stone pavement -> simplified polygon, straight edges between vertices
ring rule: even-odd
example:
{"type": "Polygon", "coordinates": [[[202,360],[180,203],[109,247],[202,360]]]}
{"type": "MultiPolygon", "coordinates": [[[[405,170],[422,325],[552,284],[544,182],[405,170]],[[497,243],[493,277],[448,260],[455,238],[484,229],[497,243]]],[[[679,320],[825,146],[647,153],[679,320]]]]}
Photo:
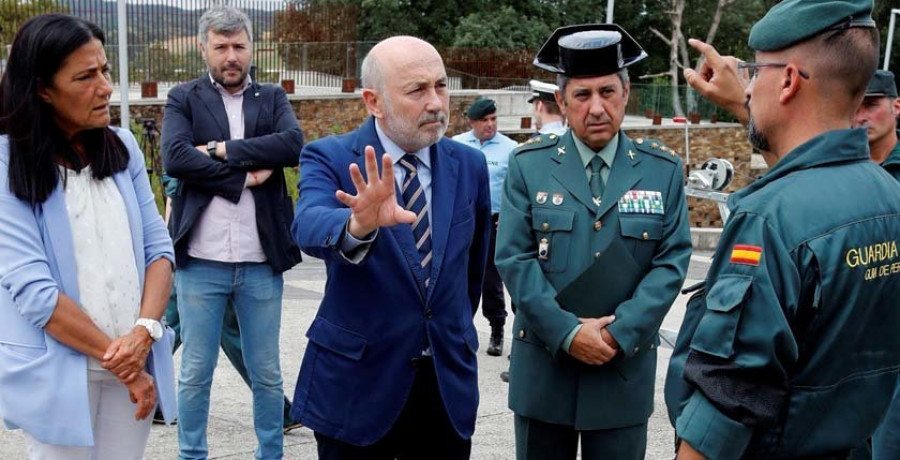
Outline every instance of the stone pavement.
{"type": "MultiPolygon", "coordinates": [[[[479,385],[481,397],[475,434],[473,439],[472,460],[514,460],[513,415],[507,407],[507,384],[499,380],[499,373],[507,368],[507,359],[487,356],[484,352],[490,333],[489,325],[479,312],[475,319],[481,345],[479,352],[479,385]]],[[[213,383],[209,424],[210,459],[252,459],[256,443],[252,423],[251,393],[223,355],[221,354],[213,383]]],[[[320,260],[307,257],[303,263],[286,273],[281,338],[281,362],[286,393],[292,396],[306,340],[305,333],[314,316],[323,292],[326,280],[324,265],[320,260]]],[[[656,409],[650,421],[647,460],[668,460],[673,458],[672,445],[673,433],[666,416],[662,392],[666,367],[672,350],[660,346],[657,378],[656,409]]],[[[177,433],[174,427],[153,426],[146,454],[148,460],[177,458],[177,433]]],[[[304,428],[290,433],[284,440],[286,459],[316,459],[315,441],[312,432],[304,428]]],[[[0,459],[25,459],[25,449],[21,433],[16,431],[0,431],[0,459]]],[[[704,278],[709,264],[709,254],[695,254],[692,259],[686,286],[704,278]]],[[[684,313],[687,297],[680,295],[663,325],[664,329],[677,331],[684,313]]],[[[505,352],[508,352],[512,336],[510,319],[507,325],[505,352]]],[[[179,363],[180,352],[176,357],[176,370],[179,363]]]]}

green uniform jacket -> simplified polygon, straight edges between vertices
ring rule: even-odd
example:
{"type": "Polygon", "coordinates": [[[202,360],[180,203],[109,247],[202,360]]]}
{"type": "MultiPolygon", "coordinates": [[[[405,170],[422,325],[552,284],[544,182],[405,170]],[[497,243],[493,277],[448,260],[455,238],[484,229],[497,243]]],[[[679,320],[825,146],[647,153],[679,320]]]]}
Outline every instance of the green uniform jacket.
{"type": "Polygon", "coordinates": [[[900,307],[900,184],[869,159],[865,130],[836,130],[814,137],[785,156],[764,176],[730,198],[732,216],[725,227],[708,275],[705,292],[694,296],[689,303],[670,364],[666,385],[666,403],[677,434],[708,458],[725,460],[743,458],[788,458],[840,456],[863,444],[877,427],[892,397],[900,366],[900,307]]]}
{"type": "MultiPolygon", "coordinates": [[[[884,168],[892,175],[895,179],[900,180],[900,140],[899,140],[892,151],[881,165],[884,168]]],[[[898,139],[900,139],[900,130],[897,130],[898,139]]]]}
{"type": "Polygon", "coordinates": [[[518,415],[584,430],[619,428],[645,423],[652,412],[659,327],[683,283],[691,251],[691,246],[680,159],[674,152],[650,140],[632,140],[622,133],[600,206],[593,204],[585,169],[570,131],[563,135],[547,134],[532,139],[511,153],[501,209],[495,262],[517,308],[511,357],[509,407],[518,415]],[[572,359],[562,347],[567,336],[579,322],[574,314],[560,308],[554,296],[593,264],[596,251],[603,251],[615,237],[623,242],[645,274],[632,299],[617,306],[615,322],[607,328],[622,347],[613,365],[589,366],[572,359]],[[656,214],[620,213],[618,200],[629,191],[643,191],[662,200],[656,214]],[[546,261],[538,256],[540,240],[548,240],[546,261]]]}

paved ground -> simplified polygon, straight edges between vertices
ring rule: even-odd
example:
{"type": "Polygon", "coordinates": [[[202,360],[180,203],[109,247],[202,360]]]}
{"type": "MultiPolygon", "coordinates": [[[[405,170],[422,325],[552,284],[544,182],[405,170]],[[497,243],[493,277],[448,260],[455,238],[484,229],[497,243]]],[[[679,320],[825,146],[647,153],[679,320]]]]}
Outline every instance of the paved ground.
{"type": "MultiPolygon", "coordinates": [[[[256,443],[252,425],[251,393],[222,354],[214,379],[209,427],[210,458],[223,459],[252,459],[256,443]]],[[[491,330],[484,318],[478,315],[476,321],[481,347],[479,354],[479,384],[481,399],[473,445],[472,459],[481,460],[505,460],[514,458],[514,444],[512,414],[507,407],[507,385],[499,379],[499,373],[507,367],[507,359],[486,356],[483,351],[491,330]]],[[[325,278],[324,266],[321,261],[308,257],[305,262],[286,274],[283,317],[281,332],[281,363],[284,375],[286,391],[292,395],[306,341],[305,332],[312,320],[324,290],[325,278]]],[[[659,370],[657,374],[656,409],[650,421],[647,459],[671,460],[673,433],[665,414],[662,392],[665,370],[671,353],[670,349],[660,347],[659,352],[659,370]]],[[[147,450],[146,459],[171,459],[177,456],[177,438],[175,427],[153,426],[147,450]]],[[[285,437],[285,459],[315,459],[315,443],[312,432],[302,428],[285,437]]],[[[21,433],[13,431],[0,431],[0,459],[24,459],[24,447],[21,433]]],[[[709,262],[708,254],[693,255],[686,285],[704,278],[709,262]]],[[[677,331],[684,313],[686,297],[680,295],[663,325],[664,329],[677,331]]],[[[511,320],[507,326],[506,351],[511,339],[511,320]]]]}

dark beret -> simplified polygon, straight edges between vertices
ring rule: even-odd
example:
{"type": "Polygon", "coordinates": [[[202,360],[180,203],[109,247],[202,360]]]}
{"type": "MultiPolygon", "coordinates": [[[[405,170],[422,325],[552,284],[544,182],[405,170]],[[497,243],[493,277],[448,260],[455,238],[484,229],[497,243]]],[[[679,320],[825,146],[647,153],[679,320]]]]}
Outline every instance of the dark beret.
{"type": "Polygon", "coordinates": [[[483,98],[474,101],[467,111],[467,118],[473,120],[478,120],[482,119],[488,115],[496,113],[497,110],[495,101],[487,98],[483,98]]]}
{"type": "Polygon", "coordinates": [[[871,16],[874,0],[852,0],[848,1],[830,0],[784,0],[770,9],[766,15],[751,28],[748,45],[756,51],[774,51],[783,49],[803,41],[828,30],[839,30],[854,27],[875,28],[875,23],[871,16]]]}

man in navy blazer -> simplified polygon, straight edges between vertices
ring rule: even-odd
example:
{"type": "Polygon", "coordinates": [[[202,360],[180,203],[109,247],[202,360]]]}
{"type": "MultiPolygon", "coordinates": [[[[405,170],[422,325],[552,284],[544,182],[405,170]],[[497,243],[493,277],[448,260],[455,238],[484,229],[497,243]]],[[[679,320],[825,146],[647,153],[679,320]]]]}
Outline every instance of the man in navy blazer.
{"type": "Polygon", "coordinates": [[[308,144],[301,155],[300,197],[292,233],[306,253],[325,260],[328,280],[320,308],[306,335],[309,339],[296,388],[293,416],[315,431],[320,459],[397,458],[468,459],[478,403],[476,351],[479,343],[472,319],[478,306],[489,241],[490,209],[488,174],[484,156],[476,150],[445,138],[449,108],[447,78],[441,57],[431,45],[413,37],[392,37],[377,44],[362,63],[363,98],[371,116],[357,131],[308,144]]]}
{"type": "Polygon", "coordinates": [[[199,22],[199,46],[210,73],[169,91],[163,122],[162,153],[168,175],[180,180],[173,200],[169,225],[175,247],[177,307],[180,319],[183,350],[178,392],[178,433],[181,459],[199,459],[208,457],[206,434],[210,388],[220,343],[230,342],[240,356],[248,372],[254,405],[254,426],[259,444],[256,459],[275,459],[283,457],[283,416],[284,399],[278,349],[284,273],[301,260],[300,250],[290,235],[289,224],[293,219],[292,204],[286,190],[283,168],[297,166],[303,135],[283,89],[269,85],[259,85],[249,73],[252,54],[252,26],[246,14],[234,7],[219,5],[205,12],[199,22]]]}

